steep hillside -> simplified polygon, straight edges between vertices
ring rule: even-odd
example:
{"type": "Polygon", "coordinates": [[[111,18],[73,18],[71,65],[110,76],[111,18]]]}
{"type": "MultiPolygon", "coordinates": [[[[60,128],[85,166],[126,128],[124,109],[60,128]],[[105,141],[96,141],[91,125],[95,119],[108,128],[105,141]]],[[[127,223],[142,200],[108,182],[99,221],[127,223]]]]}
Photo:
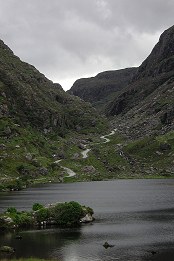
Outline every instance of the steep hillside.
{"type": "Polygon", "coordinates": [[[13,53],[1,40],[0,42],[0,180],[1,182],[0,189],[6,187],[11,188],[20,187],[29,182],[37,181],[60,180],[62,170],[59,165],[54,164],[55,161],[67,157],[68,151],[74,147],[77,151],[80,137],[90,136],[90,133],[100,133],[106,128],[106,120],[100,117],[90,104],[86,103],[77,97],[74,97],[64,92],[62,88],[59,84],[54,84],[32,66],[23,62],[17,57],[13,53]]]}
{"type": "Polygon", "coordinates": [[[148,135],[152,132],[156,131],[158,133],[165,133],[174,128],[174,56],[174,25],[162,34],[157,44],[154,48],[151,53],[138,69],[132,81],[123,92],[116,97],[108,106],[106,112],[107,116],[117,116],[117,121],[120,125],[120,128],[128,134],[134,136],[147,134],[148,135]]]}
{"type": "Polygon", "coordinates": [[[107,71],[97,74],[95,77],[87,78],[80,79],[75,82],[72,87],[68,92],[83,99],[85,101],[91,102],[95,107],[100,108],[104,105],[113,98],[114,94],[125,88],[128,84],[134,75],[136,71],[137,68],[128,68],[119,70],[111,71],[107,71]]]}
{"type": "Polygon", "coordinates": [[[59,84],[54,84],[32,66],[23,62],[17,57],[13,53],[1,40],[0,43],[0,87],[1,101],[0,114],[2,118],[11,116],[9,117],[15,118],[16,122],[24,125],[24,126],[28,124],[40,130],[45,133],[52,132],[60,133],[65,132],[68,130],[82,130],[86,128],[97,127],[98,122],[100,125],[101,118],[99,118],[95,111],[89,104],[85,103],[78,98],[65,93],[59,84]]]}

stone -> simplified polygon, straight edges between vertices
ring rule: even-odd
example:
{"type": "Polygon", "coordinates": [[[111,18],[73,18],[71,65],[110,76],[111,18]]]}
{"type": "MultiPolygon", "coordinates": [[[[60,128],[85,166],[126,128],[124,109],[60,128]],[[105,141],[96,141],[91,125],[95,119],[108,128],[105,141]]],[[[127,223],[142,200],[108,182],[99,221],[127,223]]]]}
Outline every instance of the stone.
{"type": "Polygon", "coordinates": [[[39,171],[41,175],[47,175],[48,173],[48,169],[44,167],[40,167],[42,168],[39,168],[39,171]]]}
{"type": "Polygon", "coordinates": [[[10,253],[14,253],[15,251],[16,250],[12,247],[8,246],[1,246],[0,248],[0,252],[10,253]]]}
{"type": "Polygon", "coordinates": [[[6,145],[4,144],[0,144],[0,150],[4,150],[6,147],[6,145]]]}
{"type": "Polygon", "coordinates": [[[88,213],[85,215],[86,216],[80,219],[80,223],[88,223],[93,221],[94,219],[90,213],[88,213]]]}
{"type": "Polygon", "coordinates": [[[29,161],[33,160],[32,159],[32,157],[31,153],[27,153],[25,156],[25,158],[29,161]]]}
{"type": "Polygon", "coordinates": [[[171,145],[167,143],[164,143],[160,144],[160,150],[165,151],[170,150],[171,149],[171,145]]]}
{"type": "Polygon", "coordinates": [[[92,165],[90,166],[86,166],[81,170],[87,173],[95,173],[96,171],[96,170],[92,165]]]}
{"type": "Polygon", "coordinates": [[[159,155],[163,155],[163,153],[159,151],[156,151],[156,154],[159,155]]]}
{"type": "Polygon", "coordinates": [[[10,135],[12,132],[9,126],[8,126],[4,129],[4,133],[7,135],[10,135]]]}
{"type": "Polygon", "coordinates": [[[107,249],[107,248],[112,247],[114,247],[114,245],[111,245],[107,242],[106,241],[103,245],[103,247],[107,249]]]}
{"type": "Polygon", "coordinates": [[[72,159],[78,159],[80,157],[79,153],[75,153],[72,157],[72,159]]]}
{"type": "Polygon", "coordinates": [[[85,150],[85,145],[81,143],[78,145],[79,148],[85,150]]]}

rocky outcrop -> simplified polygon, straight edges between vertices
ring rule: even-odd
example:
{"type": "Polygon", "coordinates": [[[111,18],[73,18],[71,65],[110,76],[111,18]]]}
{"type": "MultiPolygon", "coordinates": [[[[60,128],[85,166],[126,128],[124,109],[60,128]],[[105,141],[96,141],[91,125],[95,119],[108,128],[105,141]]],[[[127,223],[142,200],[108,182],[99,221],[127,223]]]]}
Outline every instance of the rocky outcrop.
{"type": "Polygon", "coordinates": [[[5,253],[11,254],[15,252],[15,249],[13,247],[7,246],[1,246],[0,248],[0,252],[5,253]]]}
{"type": "Polygon", "coordinates": [[[118,126],[119,125],[123,132],[128,130],[130,134],[132,133],[136,136],[149,134],[154,131],[164,133],[174,128],[174,108],[173,104],[174,96],[174,45],[174,25],[161,35],[159,41],[153,49],[151,53],[138,69],[131,82],[112,102],[107,105],[106,112],[106,116],[116,116],[118,126]]]}
{"type": "Polygon", "coordinates": [[[68,92],[68,93],[72,94],[81,98],[85,101],[91,102],[94,106],[99,107],[105,105],[108,101],[112,99],[114,93],[116,93],[125,88],[128,84],[134,75],[136,71],[136,68],[126,68],[128,69],[124,69],[112,71],[107,71],[97,74],[95,77],[87,78],[80,79],[76,81],[68,92]],[[111,93],[112,95],[110,98],[111,93]]]}
{"type": "Polygon", "coordinates": [[[93,216],[89,213],[87,213],[84,217],[80,219],[80,223],[89,223],[93,221],[94,221],[94,217],[91,217],[93,216]]]}
{"type": "MultiPolygon", "coordinates": [[[[29,125],[40,130],[45,134],[47,134],[55,132],[61,135],[65,135],[68,130],[82,131],[86,128],[97,128],[98,123],[102,121],[93,108],[88,104],[77,98],[66,93],[59,84],[55,84],[49,80],[34,67],[28,64],[23,62],[0,40],[0,93],[1,97],[0,114],[0,118],[10,118],[15,119],[15,122],[23,126],[29,125]]],[[[4,129],[4,135],[10,136],[12,133],[8,128],[4,129]]]]}

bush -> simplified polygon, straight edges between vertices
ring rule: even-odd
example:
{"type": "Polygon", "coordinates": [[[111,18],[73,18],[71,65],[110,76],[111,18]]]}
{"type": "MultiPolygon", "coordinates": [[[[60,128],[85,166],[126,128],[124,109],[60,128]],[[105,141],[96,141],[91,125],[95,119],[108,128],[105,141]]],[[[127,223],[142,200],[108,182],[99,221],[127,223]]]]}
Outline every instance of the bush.
{"type": "Polygon", "coordinates": [[[34,211],[37,211],[43,208],[43,205],[39,203],[34,203],[32,207],[33,212],[34,211]]]}
{"type": "Polygon", "coordinates": [[[13,219],[15,223],[16,224],[20,227],[28,227],[32,226],[33,222],[33,220],[31,214],[26,212],[19,212],[21,213],[17,213],[13,218],[13,219]]]}
{"type": "Polygon", "coordinates": [[[36,221],[40,223],[41,222],[45,221],[50,217],[49,213],[49,209],[45,208],[43,208],[39,209],[38,211],[36,211],[35,215],[36,221]]]}
{"type": "Polygon", "coordinates": [[[89,213],[91,215],[95,214],[94,213],[93,209],[89,207],[83,206],[83,211],[85,215],[89,213]]]}
{"type": "Polygon", "coordinates": [[[9,207],[8,209],[7,207],[7,212],[11,214],[12,215],[16,214],[17,212],[16,208],[14,207],[9,207]]]}
{"type": "Polygon", "coordinates": [[[53,215],[53,219],[56,221],[57,225],[64,226],[75,226],[79,224],[79,221],[83,214],[83,209],[81,205],[79,203],[75,202],[71,201],[73,202],[66,203],[68,202],[58,204],[54,207],[52,215],[53,215]]]}

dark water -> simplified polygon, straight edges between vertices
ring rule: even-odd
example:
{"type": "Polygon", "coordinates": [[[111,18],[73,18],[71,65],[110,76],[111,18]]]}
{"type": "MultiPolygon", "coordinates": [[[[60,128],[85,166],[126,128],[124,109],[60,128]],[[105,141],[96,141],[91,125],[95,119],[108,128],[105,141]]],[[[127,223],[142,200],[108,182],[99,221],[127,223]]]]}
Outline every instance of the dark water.
{"type": "Polygon", "coordinates": [[[0,195],[0,212],[10,206],[14,206],[21,210],[24,209],[30,209],[34,202],[39,202],[45,204],[60,201],[69,201],[74,200],[94,208],[96,220],[93,224],[84,225],[80,228],[76,229],[56,229],[32,231],[25,231],[21,232],[22,240],[15,240],[15,234],[0,235],[0,245],[8,244],[16,248],[15,257],[37,257],[58,259],[61,261],[110,261],[114,260],[129,261],[148,261],[152,260],[159,261],[174,261],[174,180],[116,180],[116,181],[64,184],[51,184],[33,188],[18,192],[13,192],[0,195]],[[106,240],[115,247],[106,249],[102,245],[106,240]],[[150,251],[157,252],[153,255],[150,251]]]}

